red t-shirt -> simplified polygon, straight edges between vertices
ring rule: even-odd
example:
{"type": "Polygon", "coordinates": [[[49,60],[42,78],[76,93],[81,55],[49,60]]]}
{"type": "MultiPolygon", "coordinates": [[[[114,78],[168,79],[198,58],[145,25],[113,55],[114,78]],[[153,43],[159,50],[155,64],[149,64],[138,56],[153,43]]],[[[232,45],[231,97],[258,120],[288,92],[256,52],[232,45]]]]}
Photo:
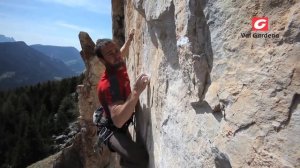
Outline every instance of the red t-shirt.
{"type": "Polygon", "coordinates": [[[126,66],[125,65],[113,72],[108,72],[106,69],[103,75],[99,81],[97,89],[98,91],[98,97],[100,102],[104,108],[106,113],[106,114],[111,115],[107,113],[109,112],[108,105],[112,105],[111,104],[121,100],[125,102],[127,98],[131,92],[130,83],[130,81],[127,72],[126,66]]]}

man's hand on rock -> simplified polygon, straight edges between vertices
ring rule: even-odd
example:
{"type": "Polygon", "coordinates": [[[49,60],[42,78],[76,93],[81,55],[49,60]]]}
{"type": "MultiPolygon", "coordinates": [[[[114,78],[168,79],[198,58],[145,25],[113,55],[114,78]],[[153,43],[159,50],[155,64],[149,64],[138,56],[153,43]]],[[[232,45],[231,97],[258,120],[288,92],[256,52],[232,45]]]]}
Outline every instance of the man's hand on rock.
{"type": "Polygon", "coordinates": [[[133,91],[134,90],[139,96],[142,92],[150,82],[149,78],[146,74],[142,74],[140,75],[139,75],[134,85],[133,91]]]}

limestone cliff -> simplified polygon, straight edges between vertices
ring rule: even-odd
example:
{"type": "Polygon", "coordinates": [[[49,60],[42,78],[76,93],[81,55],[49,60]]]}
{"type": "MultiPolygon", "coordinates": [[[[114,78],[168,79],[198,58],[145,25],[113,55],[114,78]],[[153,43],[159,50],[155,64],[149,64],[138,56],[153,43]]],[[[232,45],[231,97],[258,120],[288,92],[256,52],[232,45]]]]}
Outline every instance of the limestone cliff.
{"type": "Polygon", "coordinates": [[[298,142],[300,138],[300,42],[300,1],[267,0],[257,1],[186,0],[182,1],[176,0],[153,1],[139,0],[126,0],[125,5],[125,36],[132,28],[136,29],[134,41],[129,53],[127,64],[132,82],[140,72],[151,73],[151,83],[141,96],[141,113],[138,117],[138,124],[141,141],[146,145],[150,155],[150,167],[282,167],[300,167],[300,146],[298,142]],[[267,16],[269,20],[269,33],[279,34],[279,38],[242,38],[240,33],[251,33],[251,18],[255,16],[267,16]]]}

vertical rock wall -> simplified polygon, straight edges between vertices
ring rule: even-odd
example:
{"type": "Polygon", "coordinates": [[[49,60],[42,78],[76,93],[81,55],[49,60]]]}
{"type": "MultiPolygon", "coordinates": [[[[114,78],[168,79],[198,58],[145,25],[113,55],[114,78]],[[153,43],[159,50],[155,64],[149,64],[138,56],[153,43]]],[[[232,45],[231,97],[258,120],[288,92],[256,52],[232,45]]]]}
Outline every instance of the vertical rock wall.
{"type": "Polygon", "coordinates": [[[112,6],[112,25],[113,39],[120,47],[124,44],[125,40],[124,31],[124,1],[120,0],[111,0],[112,6]]]}
{"type": "Polygon", "coordinates": [[[209,1],[204,5],[205,13],[207,17],[211,32],[211,38],[214,54],[214,64],[212,72],[212,85],[207,94],[208,103],[215,105],[220,104],[225,118],[220,124],[220,130],[214,144],[229,156],[231,163],[236,167],[300,167],[300,146],[296,141],[300,139],[299,106],[300,78],[300,58],[299,54],[300,48],[300,24],[299,1],[277,1],[265,0],[263,1],[245,1],[241,2],[237,1],[228,2],[214,1],[209,1]],[[251,32],[251,27],[250,25],[252,16],[265,16],[269,17],[269,33],[279,34],[279,39],[269,38],[241,38],[241,33],[251,32]]]}
{"type": "Polygon", "coordinates": [[[300,146],[297,142],[300,138],[300,55],[300,24],[299,1],[265,0],[261,1],[181,0],[147,1],[141,0],[126,0],[125,5],[125,35],[133,28],[137,30],[130,50],[127,65],[132,84],[138,74],[144,72],[151,74],[151,82],[141,96],[141,112],[138,116],[137,124],[139,141],[146,145],[150,155],[150,167],[289,167],[300,167],[300,146]],[[280,38],[242,38],[240,33],[251,33],[251,20],[253,16],[269,16],[270,33],[278,33],[280,38]]]}

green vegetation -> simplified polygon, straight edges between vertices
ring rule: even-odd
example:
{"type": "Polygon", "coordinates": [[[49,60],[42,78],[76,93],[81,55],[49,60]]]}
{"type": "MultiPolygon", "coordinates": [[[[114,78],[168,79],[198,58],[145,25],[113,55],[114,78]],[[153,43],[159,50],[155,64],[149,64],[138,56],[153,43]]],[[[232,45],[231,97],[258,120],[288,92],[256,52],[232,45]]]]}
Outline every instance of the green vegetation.
{"type": "Polygon", "coordinates": [[[55,152],[52,146],[53,146],[54,142],[52,138],[53,135],[58,135],[68,127],[68,123],[75,120],[78,115],[76,88],[78,84],[82,83],[83,76],[79,77],[75,77],[58,81],[51,81],[33,86],[19,88],[12,91],[0,92],[0,157],[0,167],[24,167],[45,157],[55,152]]]}

